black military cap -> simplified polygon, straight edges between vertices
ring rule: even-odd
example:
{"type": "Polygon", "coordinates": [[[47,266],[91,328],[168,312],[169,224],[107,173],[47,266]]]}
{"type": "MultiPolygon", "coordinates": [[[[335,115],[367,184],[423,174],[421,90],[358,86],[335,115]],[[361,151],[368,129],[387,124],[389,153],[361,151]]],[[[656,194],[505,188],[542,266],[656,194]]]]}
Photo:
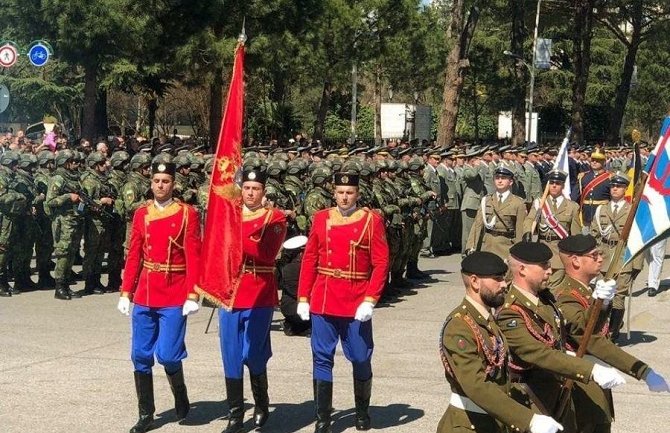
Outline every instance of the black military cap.
{"type": "Polygon", "coordinates": [[[163,152],[166,153],[170,154],[174,154],[174,148],[172,144],[170,143],[166,143],[162,145],[161,145],[156,148],[156,152],[159,153],[163,152]]]}
{"type": "Polygon", "coordinates": [[[497,255],[493,253],[484,251],[477,251],[470,254],[463,259],[461,263],[461,273],[480,276],[497,276],[504,275],[507,271],[508,268],[504,261],[497,255]]]}
{"type": "Polygon", "coordinates": [[[411,152],[412,149],[408,147],[403,149],[398,150],[397,155],[399,157],[400,157],[411,152]]]}
{"type": "Polygon", "coordinates": [[[502,165],[498,165],[495,170],[494,173],[495,176],[504,176],[512,178],[514,177],[514,173],[506,167],[502,165]]]}
{"type": "Polygon", "coordinates": [[[517,243],[510,248],[510,255],[519,260],[526,263],[537,264],[547,263],[553,255],[551,250],[545,243],[523,241],[518,243],[517,243]]]}
{"type": "Polygon", "coordinates": [[[137,152],[143,152],[150,153],[152,150],[152,144],[149,142],[144,142],[137,148],[137,152]]]}
{"type": "Polygon", "coordinates": [[[297,149],[298,152],[308,151],[311,147],[309,144],[304,146],[299,146],[297,149]]]}
{"type": "Polygon", "coordinates": [[[166,174],[171,175],[174,179],[176,170],[176,164],[172,162],[156,162],[151,165],[152,176],[155,174],[166,174]]]}
{"type": "Polygon", "coordinates": [[[569,236],[558,242],[558,247],[560,252],[576,254],[584,254],[595,249],[597,245],[596,238],[589,234],[585,235],[579,234],[577,235],[569,236]]]}
{"type": "Polygon", "coordinates": [[[624,186],[628,186],[630,182],[630,180],[623,172],[617,171],[610,179],[610,185],[624,186]]]}
{"type": "Polygon", "coordinates": [[[242,181],[243,183],[248,181],[261,183],[261,184],[265,185],[267,177],[265,171],[258,169],[244,169],[242,175],[242,181]]]}
{"type": "Polygon", "coordinates": [[[341,173],[335,173],[333,177],[335,182],[333,182],[335,186],[354,186],[359,187],[359,175],[346,172],[341,173]]]}
{"type": "Polygon", "coordinates": [[[567,174],[565,172],[558,170],[551,170],[547,175],[547,181],[554,181],[565,182],[567,178],[567,174]]]}
{"type": "Polygon", "coordinates": [[[506,145],[502,146],[498,149],[500,153],[509,151],[509,149],[513,146],[509,145],[506,145]]]}

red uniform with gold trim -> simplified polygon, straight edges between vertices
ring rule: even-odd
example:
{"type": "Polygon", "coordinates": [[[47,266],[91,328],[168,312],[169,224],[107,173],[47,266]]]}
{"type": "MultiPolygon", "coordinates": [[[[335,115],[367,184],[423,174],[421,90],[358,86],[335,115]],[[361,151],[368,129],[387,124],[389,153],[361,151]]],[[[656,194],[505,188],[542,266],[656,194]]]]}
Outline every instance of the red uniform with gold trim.
{"type": "Polygon", "coordinates": [[[242,229],[244,258],[243,275],[233,303],[233,308],[274,307],[278,305],[278,286],[275,274],[275,260],[285,239],[287,230],[287,224],[285,216],[281,210],[274,208],[262,208],[255,211],[249,211],[245,208],[243,215],[242,229]]]}
{"type": "Polygon", "coordinates": [[[192,206],[175,201],[161,210],[152,203],[139,208],[134,214],[129,241],[129,248],[123,275],[121,291],[130,294],[135,304],[151,307],[171,307],[182,306],[187,298],[198,299],[194,287],[198,280],[201,242],[199,217],[197,212],[192,206]]]}
{"type": "Polygon", "coordinates": [[[301,301],[309,301],[311,313],[343,317],[354,317],[357,308],[364,300],[376,303],[381,295],[386,282],[389,268],[389,253],[383,218],[376,213],[366,209],[357,209],[351,216],[343,217],[337,207],[315,212],[311,231],[304,252],[299,280],[298,295],[301,301]]]}

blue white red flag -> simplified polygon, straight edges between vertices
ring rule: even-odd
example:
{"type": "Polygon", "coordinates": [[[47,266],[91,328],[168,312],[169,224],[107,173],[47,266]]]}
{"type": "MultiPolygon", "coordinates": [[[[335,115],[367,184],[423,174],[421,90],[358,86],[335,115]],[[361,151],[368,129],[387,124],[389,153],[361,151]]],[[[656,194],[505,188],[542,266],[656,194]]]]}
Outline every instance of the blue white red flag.
{"type": "Polygon", "coordinates": [[[670,116],[667,116],[664,120],[658,142],[650,156],[644,169],[648,176],[643,190],[642,195],[629,236],[624,257],[624,264],[627,263],[648,246],[653,243],[670,228],[670,116]]]}

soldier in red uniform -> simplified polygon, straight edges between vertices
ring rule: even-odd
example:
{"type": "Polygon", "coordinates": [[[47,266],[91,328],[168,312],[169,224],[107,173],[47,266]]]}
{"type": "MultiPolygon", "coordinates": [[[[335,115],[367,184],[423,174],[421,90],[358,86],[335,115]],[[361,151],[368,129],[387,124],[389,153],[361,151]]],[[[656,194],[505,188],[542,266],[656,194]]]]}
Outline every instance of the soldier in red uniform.
{"type": "Polygon", "coordinates": [[[122,314],[129,315],[131,299],[135,305],[132,311],[132,345],[131,358],[135,368],[134,376],[138,400],[139,419],[130,433],[142,433],[150,429],[155,409],[154,402],[152,368],[155,358],[164,366],[175,400],[175,409],[178,419],[185,419],[190,407],[183,375],[182,361],[187,355],[184,340],[186,329],[186,316],[198,310],[198,295],[193,291],[198,278],[200,250],[200,224],[197,211],[191,206],[172,200],[172,192],[174,187],[175,167],[172,162],[153,163],[151,187],[155,199],[136,211],[133,219],[118,309],[122,314]]]}
{"type": "Polygon", "coordinates": [[[245,364],[249,370],[252,393],[255,401],[254,416],[254,426],[259,427],[264,425],[268,417],[269,411],[267,364],[272,354],[271,350],[270,329],[274,308],[278,305],[278,290],[275,272],[275,261],[286,235],[287,225],[284,211],[263,205],[266,177],[264,172],[259,170],[244,170],[242,178],[243,217],[242,227],[244,259],[243,273],[238,291],[233,295],[232,310],[219,309],[220,341],[228,403],[230,412],[228,424],[225,433],[235,433],[243,431],[244,400],[243,395],[243,369],[245,364]]]}
{"type": "Polygon", "coordinates": [[[358,175],[338,172],[334,177],[336,206],[315,213],[311,230],[303,257],[298,289],[299,302],[296,313],[304,320],[308,320],[311,312],[312,324],[311,342],[313,357],[313,376],[317,417],[315,433],[327,433],[331,431],[332,393],[334,355],[338,341],[341,340],[345,356],[353,364],[354,390],[356,410],[356,430],[367,430],[371,427],[368,412],[372,381],[371,357],[373,350],[372,321],[373,309],[382,292],[389,269],[389,253],[383,217],[369,210],[357,207],[356,203],[359,197],[358,175]]]}

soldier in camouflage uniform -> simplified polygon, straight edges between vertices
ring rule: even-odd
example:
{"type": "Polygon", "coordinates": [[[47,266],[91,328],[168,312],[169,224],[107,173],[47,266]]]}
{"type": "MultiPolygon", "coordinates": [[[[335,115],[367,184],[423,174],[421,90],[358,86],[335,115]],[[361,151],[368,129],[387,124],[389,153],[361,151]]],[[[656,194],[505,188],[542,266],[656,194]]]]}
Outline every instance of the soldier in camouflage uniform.
{"type": "Polygon", "coordinates": [[[176,172],[174,192],[174,197],[175,197],[188,204],[195,205],[197,198],[197,190],[190,185],[189,176],[191,168],[191,159],[187,153],[182,152],[176,156],[173,160],[176,166],[177,171],[176,172]]]}
{"type": "Polygon", "coordinates": [[[126,169],[130,160],[130,155],[124,151],[117,151],[112,154],[110,159],[111,169],[108,176],[108,185],[115,201],[112,213],[112,217],[108,229],[109,234],[108,241],[108,284],[106,290],[108,292],[114,292],[118,291],[121,283],[121,273],[124,263],[124,251],[123,247],[126,235],[126,224],[125,217],[123,213],[123,200],[119,198],[124,184],[126,180],[126,169]]]}
{"type": "Polygon", "coordinates": [[[129,172],[126,181],[122,186],[120,195],[117,201],[117,210],[124,220],[126,224],[126,240],[125,245],[127,249],[128,239],[130,233],[130,228],[135,210],[144,205],[149,198],[151,198],[150,169],[152,160],[150,155],[146,153],[138,153],[133,156],[129,163],[129,172]]]}
{"type": "Polygon", "coordinates": [[[86,160],[87,172],[81,179],[82,192],[94,202],[86,205],[84,213],[84,255],[83,270],[85,281],[85,287],[81,295],[100,294],[105,293],[105,288],[100,281],[102,270],[102,263],[109,241],[109,229],[112,223],[114,196],[108,183],[107,176],[107,162],[105,156],[99,152],[91,152],[86,160]]]}
{"type": "Polygon", "coordinates": [[[36,258],[36,262],[38,273],[38,287],[46,289],[55,287],[55,281],[51,275],[52,264],[51,257],[54,249],[53,240],[53,236],[50,217],[45,212],[44,203],[48,189],[48,184],[54,168],[54,154],[50,151],[46,150],[39,153],[37,157],[38,167],[34,174],[34,184],[37,191],[38,195],[35,205],[36,210],[35,219],[39,236],[35,245],[36,258]]]}
{"type": "Polygon", "coordinates": [[[16,228],[18,235],[12,245],[12,269],[14,276],[14,287],[21,290],[34,290],[38,287],[30,278],[30,263],[35,243],[39,237],[37,232],[39,228],[35,221],[36,208],[39,194],[33,182],[32,172],[37,164],[37,159],[35,155],[25,153],[20,155],[20,159],[16,170],[13,188],[26,198],[26,206],[21,217],[16,219],[16,228]]]}
{"type": "Polygon", "coordinates": [[[7,270],[8,258],[10,254],[10,249],[14,244],[17,234],[16,222],[18,218],[22,217],[27,207],[27,198],[13,189],[14,173],[19,162],[20,157],[18,153],[14,151],[7,151],[0,156],[0,296],[8,297],[21,292],[15,287],[13,288],[8,285],[7,270]]]}
{"type": "Polygon", "coordinates": [[[418,268],[418,256],[424,240],[427,236],[426,214],[429,202],[435,200],[436,194],[425,183],[423,179],[423,173],[424,163],[421,157],[413,157],[408,164],[408,174],[410,182],[410,189],[413,195],[417,197],[421,200],[421,207],[417,206],[413,209],[412,214],[415,222],[414,227],[414,235],[413,242],[408,247],[407,278],[414,279],[423,279],[428,278],[428,274],[421,272],[418,268]]]}
{"type": "Polygon", "coordinates": [[[52,218],[52,229],[54,241],[54,256],[56,260],[56,266],[54,271],[55,283],[55,299],[69,300],[80,295],[71,291],[69,287],[68,281],[76,255],[79,250],[83,227],[83,205],[80,201],[80,197],[77,193],[80,189],[78,167],[74,152],[68,149],[59,152],[55,158],[56,169],[49,183],[45,203],[45,209],[52,218]]]}
{"type": "Polygon", "coordinates": [[[211,177],[213,170],[214,158],[209,158],[204,162],[203,169],[206,177],[202,184],[198,187],[197,196],[198,209],[201,215],[200,220],[204,227],[205,220],[206,216],[206,212],[208,204],[210,184],[211,177]]]}
{"type": "Polygon", "coordinates": [[[197,190],[206,180],[206,176],[203,170],[205,162],[204,157],[200,154],[190,154],[191,162],[189,176],[188,174],[190,188],[197,190]]]}
{"type": "Polygon", "coordinates": [[[320,164],[312,171],[311,178],[312,187],[307,193],[303,205],[303,211],[305,216],[309,222],[310,227],[311,225],[312,217],[317,211],[328,208],[332,206],[332,194],[329,185],[333,174],[329,168],[322,164],[320,164]]]}
{"type": "Polygon", "coordinates": [[[303,163],[303,159],[299,158],[288,162],[284,182],[285,193],[290,196],[292,202],[296,204],[293,209],[296,213],[296,225],[301,234],[307,234],[308,221],[303,210],[303,204],[305,196],[305,190],[306,188],[304,180],[305,172],[307,166],[303,163]]]}

